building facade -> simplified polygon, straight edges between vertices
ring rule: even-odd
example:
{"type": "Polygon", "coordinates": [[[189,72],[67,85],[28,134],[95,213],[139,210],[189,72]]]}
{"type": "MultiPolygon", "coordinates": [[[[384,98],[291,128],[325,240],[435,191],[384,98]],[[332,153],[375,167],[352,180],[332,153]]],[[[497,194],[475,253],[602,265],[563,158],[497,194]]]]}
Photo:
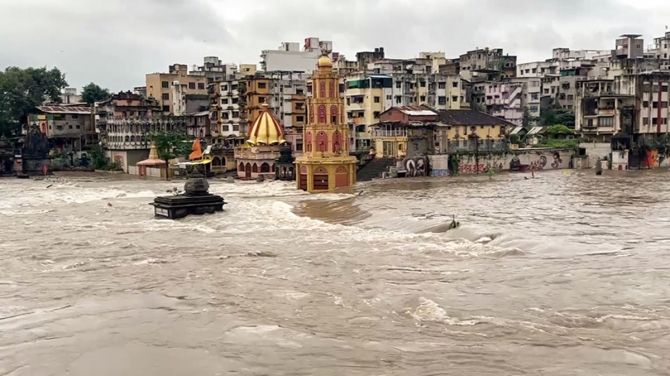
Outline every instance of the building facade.
{"type": "Polygon", "coordinates": [[[305,39],[302,51],[298,42],[282,42],[280,46],[275,50],[263,50],[261,54],[261,69],[268,72],[278,71],[311,73],[315,66],[319,57],[324,53],[330,54],[332,51],[332,41],[321,41],[319,38],[309,37],[305,39]]]}
{"type": "Polygon", "coordinates": [[[161,106],[161,110],[165,114],[181,115],[186,112],[185,95],[193,94],[198,95],[207,95],[207,77],[204,75],[196,75],[188,74],[188,69],[186,65],[182,64],[174,64],[169,66],[169,73],[150,73],[146,75],[146,96],[157,100],[161,106]]]}
{"type": "Polygon", "coordinates": [[[309,101],[308,108],[309,121],[305,128],[303,152],[301,156],[296,159],[297,188],[311,192],[329,192],[350,190],[356,181],[356,169],[357,161],[355,157],[349,155],[348,134],[348,129],[344,116],[344,104],[339,92],[339,78],[333,70],[332,60],[326,55],[322,55],[318,60],[317,69],[312,76],[313,94],[309,101]]]}

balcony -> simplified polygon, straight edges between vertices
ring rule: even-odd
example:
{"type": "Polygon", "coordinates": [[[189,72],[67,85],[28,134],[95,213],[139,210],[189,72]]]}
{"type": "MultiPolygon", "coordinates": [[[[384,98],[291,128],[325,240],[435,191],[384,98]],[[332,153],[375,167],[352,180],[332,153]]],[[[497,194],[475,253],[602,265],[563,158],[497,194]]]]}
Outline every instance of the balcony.
{"type": "Polygon", "coordinates": [[[353,110],[364,111],[366,107],[364,102],[349,102],[351,103],[346,105],[347,110],[353,110]]]}

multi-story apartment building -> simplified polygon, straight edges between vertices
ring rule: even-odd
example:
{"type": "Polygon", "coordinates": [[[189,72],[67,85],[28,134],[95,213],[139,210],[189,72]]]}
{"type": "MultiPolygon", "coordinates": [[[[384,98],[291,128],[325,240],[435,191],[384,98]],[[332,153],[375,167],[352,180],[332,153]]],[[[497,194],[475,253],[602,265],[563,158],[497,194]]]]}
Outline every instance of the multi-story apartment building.
{"type": "Polygon", "coordinates": [[[660,59],[670,59],[670,31],[666,31],[664,35],[660,37],[654,38],[654,46],[650,49],[646,55],[653,58],[660,59]]]}
{"type": "Polygon", "coordinates": [[[527,124],[522,122],[522,125],[536,125],[541,113],[541,107],[542,85],[541,79],[536,77],[519,77],[509,80],[510,83],[515,84],[520,84],[522,88],[522,109],[525,111],[527,124]]]}
{"type": "Polygon", "coordinates": [[[303,138],[303,131],[304,127],[307,122],[307,107],[306,103],[307,93],[307,75],[303,73],[279,72],[268,73],[270,81],[269,100],[268,104],[273,113],[278,117],[284,129],[286,140],[292,144],[293,152],[298,153],[302,152],[303,138]]]}
{"type": "Polygon", "coordinates": [[[350,128],[350,136],[351,150],[356,151],[368,150],[372,145],[369,131],[369,127],[379,121],[380,114],[387,109],[393,106],[392,96],[393,90],[393,80],[389,75],[367,74],[362,74],[349,77],[346,79],[344,96],[345,98],[345,110],[347,122],[350,128]]]}
{"type": "Polygon", "coordinates": [[[512,56],[503,54],[503,49],[498,48],[494,49],[484,48],[467,52],[459,57],[460,76],[468,80],[478,71],[495,71],[500,72],[500,78],[510,78],[516,76],[516,56],[512,56]]]}
{"type": "Polygon", "coordinates": [[[356,53],[356,59],[357,67],[359,71],[366,72],[369,64],[385,58],[384,47],[379,47],[371,51],[362,51],[356,53]]]}
{"type": "Polygon", "coordinates": [[[129,92],[121,92],[106,100],[95,105],[96,126],[102,145],[106,150],[107,156],[127,173],[137,174],[136,163],[147,158],[149,154],[152,134],[164,131],[186,131],[187,122],[185,117],[164,116],[159,102],[154,98],[145,98],[140,95],[129,92]]]}
{"type": "Polygon", "coordinates": [[[617,57],[630,59],[641,58],[644,56],[644,42],[642,38],[639,37],[642,35],[636,34],[623,34],[616,40],[616,44],[614,53],[617,57]]]}
{"type": "Polygon", "coordinates": [[[38,126],[42,133],[46,135],[53,147],[63,153],[74,152],[79,152],[88,147],[97,143],[97,135],[92,114],[92,108],[84,104],[74,104],[70,105],[62,104],[56,105],[48,105],[38,106],[36,113],[28,115],[28,125],[34,125],[38,126]]]}
{"type": "Polygon", "coordinates": [[[207,84],[221,81],[238,73],[238,69],[236,64],[223,64],[219,58],[215,56],[208,56],[203,58],[203,65],[194,67],[194,69],[187,74],[197,76],[205,76],[207,84]]]}
{"type": "Polygon", "coordinates": [[[588,141],[602,142],[609,143],[614,135],[623,131],[629,134],[633,129],[633,122],[635,110],[635,95],[622,95],[615,92],[614,87],[614,80],[608,79],[595,79],[582,82],[576,109],[575,128],[588,141]]]}
{"type": "Polygon", "coordinates": [[[169,73],[150,73],[146,75],[146,93],[147,97],[156,99],[159,103],[164,114],[182,115],[185,111],[184,96],[193,94],[198,95],[207,95],[207,78],[203,75],[196,75],[188,74],[188,69],[186,65],[182,64],[174,64],[169,66],[169,73]]]}
{"type": "Polygon", "coordinates": [[[524,112],[523,101],[523,84],[519,83],[503,81],[505,82],[494,82],[486,83],[484,87],[486,112],[491,115],[498,117],[518,126],[523,125],[524,112]]]}
{"type": "Polygon", "coordinates": [[[210,97],[210,118],[212,123],[212,127],[216,129],[220,137],[228,138],[244,136],[246,128],[245,101],[245,84],[242,78],[231,77],[219,82],[212,83],[209,87],[210,97]]]}
{"type": "Polygon", "coordinates": [[[439,73],[434,73],[428,77],[428,92],[427,101],[418,104],[424,104],[434,109],[439,110],[466,108],[468,105],[464,97],[462,90],[462,81],[458,75],[447,75],[439,73]]]}

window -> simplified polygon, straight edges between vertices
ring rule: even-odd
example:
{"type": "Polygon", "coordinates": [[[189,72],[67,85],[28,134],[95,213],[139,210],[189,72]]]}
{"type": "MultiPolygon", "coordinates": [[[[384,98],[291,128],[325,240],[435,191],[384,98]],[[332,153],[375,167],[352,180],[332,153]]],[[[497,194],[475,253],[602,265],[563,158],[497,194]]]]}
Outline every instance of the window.
{"type": "Polygon", "coordinates": [[[422,87],[426,87],[426,82],[424,81],[420,81],[420,82],[419,86],[422,87]]]}
{"type": "Polygon", "coordinates": [[[420,102],[424,102],[426,101],[426,97],[424,96],[420,96],[420,102]]]}
{"type": "Polygon", "coordinates": [[[642,120],[643,125],[649,125],[649,118],[646,117],[642,119],[643,121],[642,120]]]}
{"type": "Polygon", "coordinates": [[[303,115],[300,115],[296,116],[296,122],[304,122],[304,117],[303,115]]]}
{"type": "Polygon", "coordinates": [[[227,84],[223,84],[222,86],[221,84],[221,89],[222,91],[226,91],[228,90],[228,86],[227,84]]]}
{"type": "Polygon", "coordinates": [[[239,118],[239,111],[233,111],[232,114],[233,118],[239,118]]]}
{"type": "Polygon", "coordinates": [[[267,83],[263,82],[259,82],[258,85],[258,89],[266,89],[267,87],[267,83]]]}
{"type": "Polygon", "coordinates": [[[568,94],[570,95],[567,95],[567,99],[570,101],[573,101],[574,100],[574,96],[572,94],[568,94]]]}
{"type": "Polygon", "coordinates": [[[169,100],[169,93],[163,93],[162,95],[162,99],[165,100],[169,100]]]}
{"type": "Polygon", "coordinates": [[[189,82],[188,84],[188,88],[190,89],[194,89],[196,88],[196,84],[193,82],[189,82]]]}
{"type": "Polygon", "coordinates": [[[661,101],[661,108],[668,108],[668,103],[667,101],[663,101],[662,103],[661,101]]]}
{"type": "Polygon", "coordinates": [[[304,95],[304,90],[302,89],[296,89],[296,95],[304,95]]]}
{"type": "Polygon", "coordinates": [[[441,105],[446,105],[447,102],[446,97],[447,96],[439,96],[438,99],[438,104],[441,105]]]}
{"type": "Polygon", "coordinates": [[[438,88],[441,89],[445,89],[446,87],[446,82],[439,82],[438,84],[438,88]]]}
{"type": "Polygon", "coordinates": [[[162,81],[161,83],[161,87],[164,88],[169,88],[169,84],[168,81],[162,81]]]}
{"type": "Polygon", "coordinates": [[[643,101],[642,106],[644,108],[648,108],[649,106],[649,102],[647,101],[643,101]]]}
{"type": "Polygon", "coordinates": [[[203,83],[199,83],[196,85],[199,87],[197,88],[201,90],[205,89],[205,84],[203,83]]]}
{"type": "Polygon", "coordinates": [[[374,103],[380,103],[380,98],[379,96],[375,96],[374,99],[374,103]]]}
{"type": "Polygon", "coordinates": [[[459,82],[456,81],[452,82],[452,86],[453,88],[457,88],[458,87],[458,83],[459,82]]]}
{"type": "Polygon", "coordinates": [[[170,110],[169,106],[167,105],[163,105],[163,112],[169,112],[170,110]]]}
{"type": "Polygon", "coordinates": [[[657,124],[657,118],[652,118],[651,123],[653,124],[657,124]]]}
{"type": "Polygon", "coordinates": [[[458,96],[452,96],[452,102],[458,102],[458,96]]]}
{"type": "Polygon", "coordinates": [[[652,108],[656,109],[657,107],[658,109],[658,103],[659,102],[656,101],[652,102],[652,108]]]}
{"type": "Polygon", "coordinates": [[[386,100],[392,100],[392,95],[387,95],[386,98],[386,100]]]}
{"type": "Polygon", "coordinates": [[[599,125],[604,126],[610,127],[614,125],[614,118],[612,117],[601,117],[599,121],[599,125]]]}
{"type": "MultiPolygon", "coordinates": [[[[319,105],[318,108],[318,122],[321,123],[325,123],[326,121],[326,109],[325,105],[319,105]]],[[[324,86],[324,93],[325,91],[325,84],[324,86]]]]}
{"type": "Polygon", "coordinates": [[[400,96],[396,96],[395,99],[396,104],[401,104],[402,100],[402,97],[400,96]]]}
{"type": "Polygon", "coordinates": [[[380,112],[379,111],[375,111],[373,114],[374,118],[377,119],[379,118],[380,114],[380,112]]]}
{"type": "Polygon", "coordinates": [[[533,113],[538,111],[538,106],[536,105],[531,105],[530,108],[530,112],[534,112],[533,113]]]}
{"type": "Polygon", "coordinates": [[[531,100],[538,100],[538,93],[532,93],[531,96],[531,100]]]}
{"type": "Polygon", "coordinates": [[[401,82],[396,82],[396,88],[400,89],[401,87],[401,82]]]}
{"type": "Polygon", "coordinates": [[[259,103],[264,103],[266,102],[266,98],[261,96],[261,97],[258,98],[259,103]]]}
{"type": "Polygon", "coordinates": [[[233,124],[233,131],[238,132],[240,127],[239,124],[233,124]]]}

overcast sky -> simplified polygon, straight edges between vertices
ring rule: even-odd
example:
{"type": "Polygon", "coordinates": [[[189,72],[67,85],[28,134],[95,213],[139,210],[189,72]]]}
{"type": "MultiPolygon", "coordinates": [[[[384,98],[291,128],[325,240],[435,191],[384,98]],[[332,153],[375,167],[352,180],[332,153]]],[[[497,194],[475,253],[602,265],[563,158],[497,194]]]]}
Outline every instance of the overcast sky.
{"type": "Polygon", "coordinates": [[[568,47],[572,49],[612,49],[616,35],[624,33],[643,33],[647,45],[664,33],[670,18],[670,0],[325,0],[0,0],[0,69],[9,66],[55,66],[64,71],[69,85],[80,88],[91,81],[115,91],[143,86],[146,72],[166,71],[170,63],[201,64],[203,56],[214,55],[230,63],[259,63],[261,49],[274,49],[283,41],[302,41],[307,35],[333,41],[334,49],[353,59],[356,52],[383,46],[388,57],[401,58],[417,56],[419,51],[444,51],[450,58],[477,47],[503,47],[506,53],[517,55],[519,63],[549,58],[553,47],[568,47]]]}

